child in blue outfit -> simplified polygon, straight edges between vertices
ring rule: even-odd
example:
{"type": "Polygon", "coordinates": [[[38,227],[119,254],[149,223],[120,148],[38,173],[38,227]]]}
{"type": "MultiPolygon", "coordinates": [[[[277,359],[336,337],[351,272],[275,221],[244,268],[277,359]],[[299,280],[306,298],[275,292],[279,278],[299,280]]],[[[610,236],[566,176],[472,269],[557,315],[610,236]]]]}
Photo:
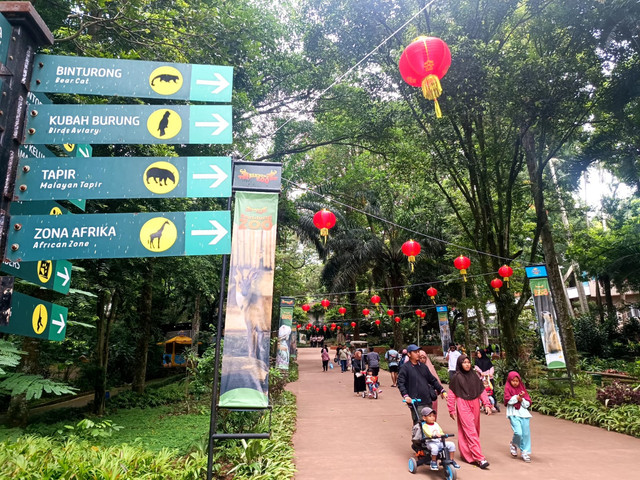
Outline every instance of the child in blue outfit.
{"type": "MultiPolygon", "coordinates": [[[[431,407],[424,407],[421,411],[421,415],[423,420],[422,427],[423,433],[425,437],[423,448],[430,451],[431,455],[431,459],[430,466],[431,470],[438,470],[437,457],[438,453],[442,447],[442,442],[439,438],[444,435],[444,433],[441,427],[436,423],[436,413],[431,407]]],[[[446,441],[445,445],[451,459],[451,465],[458,470],[461,467],[454,461],[454,453],[456,449],[455,444],[450,441],[446,441]]]]}
{"type": "Polygon", "coordinates": [[[512,371],[508,374],[504,392],[504,401],[507,408],[506,415],[510,422],[514,433],[510,445],[510,452],[513,457],[517,457],[519,447],[521,454],[522,461],[530,462],[531,447],[530,422],[531,414],[528,409],[531,405],[531,399],[519,375],[516,371],[512,371]]]}

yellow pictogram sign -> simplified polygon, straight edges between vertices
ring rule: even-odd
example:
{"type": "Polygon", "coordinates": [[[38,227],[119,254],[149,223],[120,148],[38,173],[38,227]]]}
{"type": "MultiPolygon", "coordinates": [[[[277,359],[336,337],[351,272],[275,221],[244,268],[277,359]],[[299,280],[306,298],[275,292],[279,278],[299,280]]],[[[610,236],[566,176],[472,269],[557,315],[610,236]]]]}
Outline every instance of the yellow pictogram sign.
{"type": "Polygon", "coordinates": [[[54,216],[62,215],[62,210],[58,207],[53,207],[50,211],[50,215],[56,215],[54,216]]]}
{"type": "Polygon", "coordinates": [[[174,223],[167,219],[162,217],[156,217],[146,222],[141,228],[139,237],[142,244],[147,250],[154,252],[162,252],[167,250],[173,246],[177,239],[177,229],[174,223]]]}
{"type": "Polygon", "coordinates": [[[155,92],[161,95],[171,95],[179,91],[183,84],[183,77],[179,70],[170,66],[163,66],[153,70],[149,78],[149,85],[155,92]]]}
{"type": "Polygon", "coordinates": [[[35,333],[39,335],[43,333],[47,325],[48,321],[48,313],[46,307],[42,304],[38,304],[34,310],[32,316],[32,326],[35,333]]]}
{"type": "Polygon", "coordinates": [[[170,163],[165,161],[159,161],[151,164],[145,171],[143,177],[143,182],[146,188],[152,192],[158,194],[165,194],[171,192],[178,184],[180,179],[178,169],[170,163]]]}
{"type": "Polygon", "coordinates": [[[65,143],[64,145],[63,143],[63,148],[69,153],[70,153],[74,150],[75,146],[75,144],[73,144],[65,143]]]}
{"type": "Polygon", "coordinates": [[[52,261],[39,261],[37,264],[37,272],[39,280],[43,283],[47,283],[50,279],[52,275],[52,261]]]}
{"type": "Polygon", "coordinates": [[[182,125],[182,120],[179,114],[173,110],[167,108],[163,108],[153,112],[149,117],[147,121],[147,129],[152,136],[159,139],[169,139],[174,137],[181,131],[182,125]]]}

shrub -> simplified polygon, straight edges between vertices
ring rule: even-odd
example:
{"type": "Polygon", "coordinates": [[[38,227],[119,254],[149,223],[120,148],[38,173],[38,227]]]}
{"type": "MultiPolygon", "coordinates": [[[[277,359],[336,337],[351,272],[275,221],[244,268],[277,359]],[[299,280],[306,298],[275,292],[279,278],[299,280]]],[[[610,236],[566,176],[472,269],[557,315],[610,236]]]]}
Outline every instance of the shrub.
{"type": "Polygon", "coordinates": [[[640,405],[640,385],[633,388],[628,384],[624,384],[620,382],[616,381],[609,385],[597,391],[597,400],[606,406],[613,406],[627,404],[631,404],[640,405]]]}
{"type": "Polygon", "coordinates": [[[590,355],[600,356],[606,353],[606,349],[609,342],[609,335],[606,326],[601,325],[592,315],[581,315],[574,320],[574,334],[578,351],[586,353],[590,355]]]}

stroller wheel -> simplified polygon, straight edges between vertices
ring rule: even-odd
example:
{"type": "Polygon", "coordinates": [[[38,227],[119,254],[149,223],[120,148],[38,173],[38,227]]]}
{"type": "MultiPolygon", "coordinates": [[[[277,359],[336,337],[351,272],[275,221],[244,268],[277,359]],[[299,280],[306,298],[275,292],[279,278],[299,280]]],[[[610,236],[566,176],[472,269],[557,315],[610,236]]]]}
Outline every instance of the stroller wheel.
{"type": "Polygon", "coordinates": [[[456,480],[457,478],[457,472],[451,464],[448,464],[444,465],[444,478],[447,480],[456,480]]]}
{"type": "Polygon", "coordinates": [[[415,474],[417,471],[417,464],[414,458],[413,457],[409,459],[408,464],[408,469],[410,473],[415,474]]]}

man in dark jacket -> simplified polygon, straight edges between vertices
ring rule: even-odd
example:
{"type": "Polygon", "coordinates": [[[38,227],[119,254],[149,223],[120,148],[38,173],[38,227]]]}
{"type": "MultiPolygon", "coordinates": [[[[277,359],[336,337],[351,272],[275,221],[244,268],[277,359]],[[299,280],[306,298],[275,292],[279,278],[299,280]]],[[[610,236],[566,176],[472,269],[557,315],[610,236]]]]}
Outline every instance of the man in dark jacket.
{"type": "Polygon", "coordinates": [[[446,393],[436,377],[433,376],[426,365],[419,362],[419,356],[420,348],[414,344],[407,346],[407,352],[410,360],[401,366],[398,377],[397,385],[401,394],[404,398],[410,408],[412,419],[414,424],[420,421],[411,405],[412,399],[421,399],[416,405],[418,413],[424,407],[432,407],[432,401],[436,399],[437,394],[441,394],[443,399],[446,398],[446,393]]]}

